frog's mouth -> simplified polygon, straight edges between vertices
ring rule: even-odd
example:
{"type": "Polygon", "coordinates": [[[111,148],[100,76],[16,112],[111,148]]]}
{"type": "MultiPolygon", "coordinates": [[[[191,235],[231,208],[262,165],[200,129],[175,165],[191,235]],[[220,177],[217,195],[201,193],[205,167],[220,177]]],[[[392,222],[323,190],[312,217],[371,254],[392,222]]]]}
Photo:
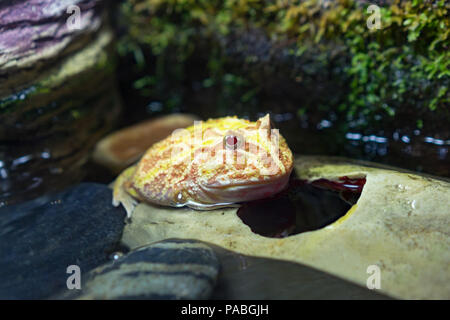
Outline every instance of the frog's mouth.
{"type": "Polygon", "coordinates": [[[186,206],[192,209],[199,210],[211,210],[223,208],[238,208],[242,205],[238,203],[218,203],[210,204],[200,203],[192,201],[188,201],[182,205],[179,205],[179,207],[183,207],[186,206]]]}
{"type": "Polygon", "coordinates": [[[256,200],[266,198],[278,193],[285,189],[289,180],[289,175],[284,175],[275,179],[253,182],[255,181],[246,181],[241,182],[216,185],[199,185],[199,191],[196,197],[200,202],[186,202],[185,205],[197,209],[208,209],[232,206],[236,207],[238,203],[256,200]]]}

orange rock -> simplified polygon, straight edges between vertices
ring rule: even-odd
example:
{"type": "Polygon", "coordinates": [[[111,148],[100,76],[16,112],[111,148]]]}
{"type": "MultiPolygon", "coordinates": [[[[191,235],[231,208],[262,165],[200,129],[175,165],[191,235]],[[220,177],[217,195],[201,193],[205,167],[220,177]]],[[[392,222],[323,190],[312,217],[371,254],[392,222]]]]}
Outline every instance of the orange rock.
{"type": "Polygon", "coordinates": [[[198,118],[192,115],[184,114],[174,114],[150,119],[137,124],[112,133],[101,140],[96,146],[93,155],[93,161],[107,167],[114,172],[118,173],[126,167],[138,160],[144,154],[147,149],[155,143],[169,136],[175,129],[187,127],[193,124],[198,118]]]}

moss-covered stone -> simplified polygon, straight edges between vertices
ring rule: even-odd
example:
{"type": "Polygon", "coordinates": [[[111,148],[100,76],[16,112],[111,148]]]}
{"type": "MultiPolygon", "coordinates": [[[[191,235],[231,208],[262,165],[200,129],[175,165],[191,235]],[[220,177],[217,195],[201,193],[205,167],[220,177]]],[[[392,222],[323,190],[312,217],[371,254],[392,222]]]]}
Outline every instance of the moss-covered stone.
{"type": "MultiPolygon", "coordinates": [[[[363,115],[380,110],[394,116],[398,103],[406,103],[412,96],[422,96],[422,106],[434,110],[448,102],[447,86],[448,82],[450,54],[448,47],[449,22],[447,14],[449,5],[442,1],[390,1],[390,5],[380,6],[381,30],[369,30],[366,25],[370,15],[366,10],[370,2],[342,0],[333,3],[314,0],[304,1],[197,1],[170,1],[136,0],[126,2],[122,9],[131,23],[127,40],[149,45],[156,56],[175,48],[178,61],[183,62],[193,53],[198,45],[195,41],[198,37],[219,39],[232,33],[250,28],[260,28],[273,43],[288,41],[293,44],[287,54],[297,57],[305,55],[309,51],[318,50],[322,53],[315,56],[314,65],[329,64],[336,50],[325,51],[323,45],[332,40],[334,46],[340,45],[339,52],[346,52],[350,58],[347,65],[342,66],[337,72],[350,81],[350,92],[339,108],[347,110],[350,116],[355,116],[359,107],[363,115]]],[[[213,56],[209,56],[208,73],[213,78],[218,75],[222,63],[213,56]]],[[[245,56],[246,62],[250,64],[257,62],[263,50],[254,47],[255,54],[245,56]]],[[[138,64],[145,63],[135,46],[131,46],[138,64]]],[[[223,79],[205,79],[203,85],[207,86],[218,80],[228,80],[223,79]]],[[[317,68],[312,68],[311,73],[318,72],[317,68]]]]}

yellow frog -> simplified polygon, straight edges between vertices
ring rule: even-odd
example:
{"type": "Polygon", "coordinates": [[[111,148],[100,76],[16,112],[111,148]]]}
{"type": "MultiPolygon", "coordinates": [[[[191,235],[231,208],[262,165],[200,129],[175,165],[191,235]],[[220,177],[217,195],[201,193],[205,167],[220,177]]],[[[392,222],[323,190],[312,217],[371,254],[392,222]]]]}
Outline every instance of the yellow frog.
{"type": "Polygon", "coordinates": [[[285,140],[276,129],[271,128],[270,118],[268,114],[255,122],[235,117],[228,117],[203,121],[197,121],[191,126],[185,129],[177,129],[168,137],[150,147],[138,163],[123,171],[115,181],[113,195],[113,205],[118,206],[121,202],[130,217],[138,201],[146,201],[154,204],[178,207],[187,206],[194,209],[203,210],[232,206],[236,206],[241,202],[261,199],[278,193],[286,187],[293,167],[293,156],[285,140]]]}

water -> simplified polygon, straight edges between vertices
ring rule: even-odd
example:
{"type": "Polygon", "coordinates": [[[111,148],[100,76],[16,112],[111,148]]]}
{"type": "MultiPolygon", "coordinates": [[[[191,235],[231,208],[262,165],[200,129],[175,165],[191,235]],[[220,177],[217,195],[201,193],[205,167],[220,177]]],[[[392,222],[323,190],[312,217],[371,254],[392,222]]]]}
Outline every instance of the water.
{"type": "Polygon", "coordinates": [[[253,232],[266,237],[281,238],[305,232],[319,229],[334,222],[346,214],[353,204],[355,204],[359,198],[365,183],[365,178],[351,179],[347,177],[342,177],[337,181],[332,181],[324,179],[317,180],[310,183],[303,180],[294,178],[290,180],[288,188],[283,192],[270,198],[246,203],[238,210],[237,214],[244,223],[250,227],[253,232]]]}

